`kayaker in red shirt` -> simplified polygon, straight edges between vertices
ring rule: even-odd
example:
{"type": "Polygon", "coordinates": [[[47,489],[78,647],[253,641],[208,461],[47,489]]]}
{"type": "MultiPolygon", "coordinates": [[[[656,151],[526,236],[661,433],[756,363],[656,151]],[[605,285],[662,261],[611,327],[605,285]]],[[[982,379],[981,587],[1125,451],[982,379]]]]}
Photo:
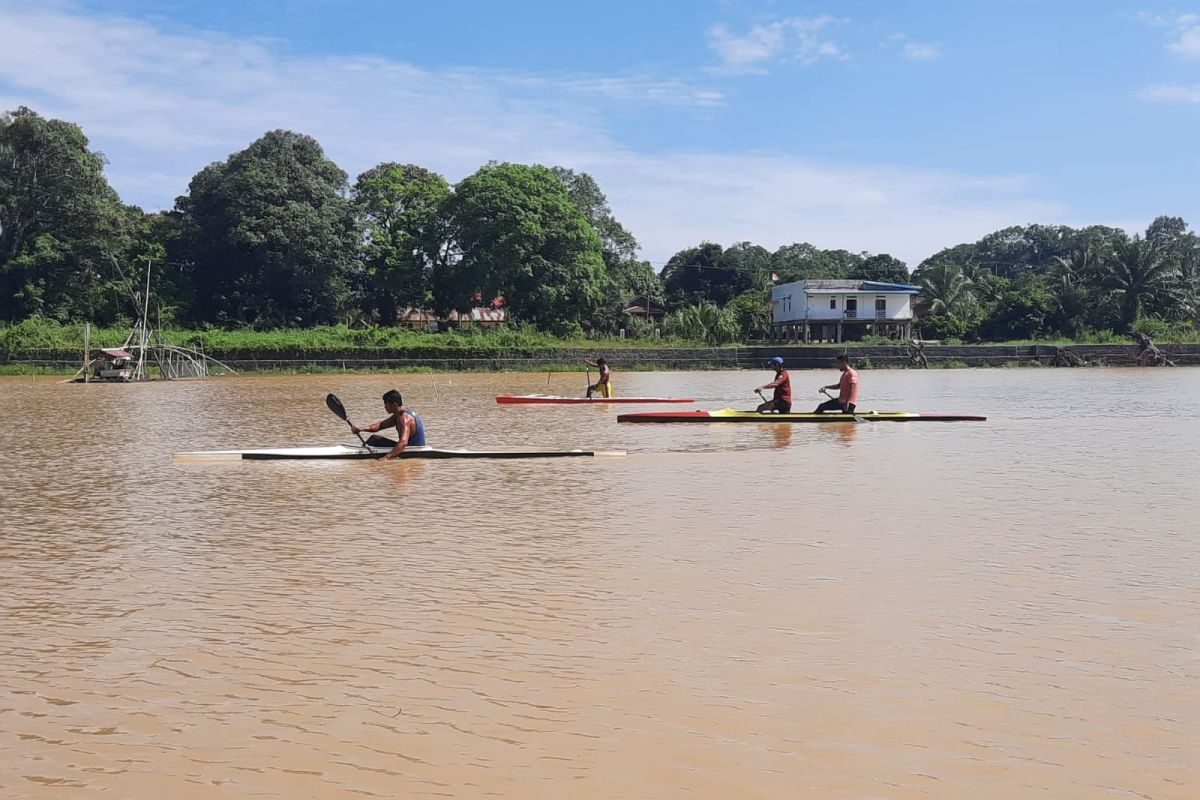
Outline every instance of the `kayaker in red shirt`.
{"type": "Polygon", "coordinates": [[[839,389],[839,394],[837,398],[832,398],[821,404],[815,409],[815,413],[823,413],[827,411],[836,411],[850,414],[854,413],[857,401],[858,389],[858,373],[851,366],[846,355],[838,355],[836,359],[838,368],[842,373],[839,382],[821,387],[818,391],[821,392],[828,389],[839,389]]]}
{"type": "Polygon", "coordinates": [[[791,397],[790,377],[783,367],[783,358],[776,356],[767,363],[775,369],[775,378],[770,382],[759,387],[755,391],[761,394],[761,390],[770,389],[774,390],[772,399],[761,404],[757,408],[758,413],[776,412],[781,413],[789,413],[791,409],[792,395],[791,397]]]}

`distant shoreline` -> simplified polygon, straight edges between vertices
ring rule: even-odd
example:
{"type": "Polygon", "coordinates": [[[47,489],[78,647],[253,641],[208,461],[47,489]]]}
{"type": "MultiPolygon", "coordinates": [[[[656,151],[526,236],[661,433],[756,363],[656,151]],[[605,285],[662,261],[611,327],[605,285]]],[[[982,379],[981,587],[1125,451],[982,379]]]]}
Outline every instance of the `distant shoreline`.
{"type": "MultiPolygon", "coordinates": [[[[788,369],[821,369],[830,367],[834,353],[847,352],[856,366],[865,369],[922,368],[914,359],[914,351],[906,346],[764,345],[711,348],[657,348],[635,347],[613,348],[519,347],[497,348],[349,348],[209,349],[208,354],[240,373],[389,372],[582,372],[582,361],[606,354],[618,371],[655,371],[761,369],[769,357],[782,356],[788,369]]],[[[1131,344],[928,345],[921,350],[929,368],[1115,366],[1138,366],[1139,346],[1131,344]]],[[[0,375],[71,375],[80,367],[82,353],[68,348],[14,350],[0,357],[0,375]]],[[[1200,344],[1158,344],[1162,353],[1177,366],[1200,366],[1200,344]]]]}

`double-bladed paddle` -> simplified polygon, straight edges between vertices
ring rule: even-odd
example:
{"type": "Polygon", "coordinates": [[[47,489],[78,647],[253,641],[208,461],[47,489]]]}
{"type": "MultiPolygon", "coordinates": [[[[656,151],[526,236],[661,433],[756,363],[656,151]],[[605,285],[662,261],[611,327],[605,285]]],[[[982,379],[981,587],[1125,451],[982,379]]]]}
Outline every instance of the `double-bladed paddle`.
{"type": "Polygon", "coordinates": [[[336,415],[349,425],[364,447],[368,447],[366,441],[362,438],[361,434],[354,430],[354,426],[350,422],[345,408],[341,401],[333,394],[329,392],[325,400],[327,407],[336,415]]]}

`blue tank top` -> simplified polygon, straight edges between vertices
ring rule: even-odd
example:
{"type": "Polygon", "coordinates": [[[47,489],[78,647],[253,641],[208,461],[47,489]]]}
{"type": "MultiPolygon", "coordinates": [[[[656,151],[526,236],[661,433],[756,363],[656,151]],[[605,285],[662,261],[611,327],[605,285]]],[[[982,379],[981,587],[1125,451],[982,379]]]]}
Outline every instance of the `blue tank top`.
{"type": "Polygon", "coordinates": [[[422,421],[416,413],[407,407],[403,407],[401,412],[410,415],[414,421],[415,429],[408,442],[408,446],[418,446],[422,447],[426,446],[425,434],[422,421]]]}

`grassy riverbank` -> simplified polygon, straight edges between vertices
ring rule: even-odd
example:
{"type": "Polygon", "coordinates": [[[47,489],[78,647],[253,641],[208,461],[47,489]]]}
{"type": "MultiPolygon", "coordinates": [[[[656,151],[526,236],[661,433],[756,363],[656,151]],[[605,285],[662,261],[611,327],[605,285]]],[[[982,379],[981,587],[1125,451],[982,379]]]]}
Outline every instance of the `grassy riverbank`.
{"type": "MultiPolygon", "coordinates": [[[[480,349],[586,348],[611,349],[634,347],[704,347],[705,343],[675,338],[634,339],[608,338],[562,338],[524,326],[489,329],[477,328],[431,333],[396,327],[349,328],[339,325],[304,329],[234,330],[213,329],[193,330],[166,328],[160,333],[167,344],[211,351],[234,350],[265,352],[292,350],[319,350],[432,348],[449,350],[480,349]]],[[[43,320],[28,320],[15,325],[0,325],[0,354],[41,349],[83,349],[84,325],[65,325],[43,320]]],[[[130,328],[93,328],[90,338],[92,348],[121,346],[130,328]]]]}
{"type": "MultiPolygon", "coordinates": [[[[619,371],[759,368],[771,355],[784,355],[792,368],[825,368],[834,353],[848,351],[863,369],[902,368],[913,366],[907,344],[874,338],[852,343],[801,344],[794,342],[755,342],[715,348],[684,339],[606,339],[562,338],[523,327],[429,333],[397,328],[358,328],[330,326],[307,329],[245,330],[164,330],[163,339],[170,344],[202,351],[241,373],[288,374],[351,372],[381,372],[396,373],[520,371],[581,372],[583,360],[607,354],[619,371]]],[[[1130,338],[1108,334],[1077,341],[1050,340],[977,344],[948,341],[925,348],[929,368],[1062,365],[1057,357],[1060,348],[1073,350],[1071,363],[1129,365],[1137,361],[1137,349],[1130,338]]],[[[83,326],[32,320],[16,325],[0,325],[0,375],[61,375],[74,373],[83,358],[83,326]]],[[[1200,336],[1156,340],[1183,364],[1196,363],[1196,344],[1183,344],[1200,336]]],[[[127,328],[91,329],[91,349],[120,346],[128,334],[127,328]]]]}

